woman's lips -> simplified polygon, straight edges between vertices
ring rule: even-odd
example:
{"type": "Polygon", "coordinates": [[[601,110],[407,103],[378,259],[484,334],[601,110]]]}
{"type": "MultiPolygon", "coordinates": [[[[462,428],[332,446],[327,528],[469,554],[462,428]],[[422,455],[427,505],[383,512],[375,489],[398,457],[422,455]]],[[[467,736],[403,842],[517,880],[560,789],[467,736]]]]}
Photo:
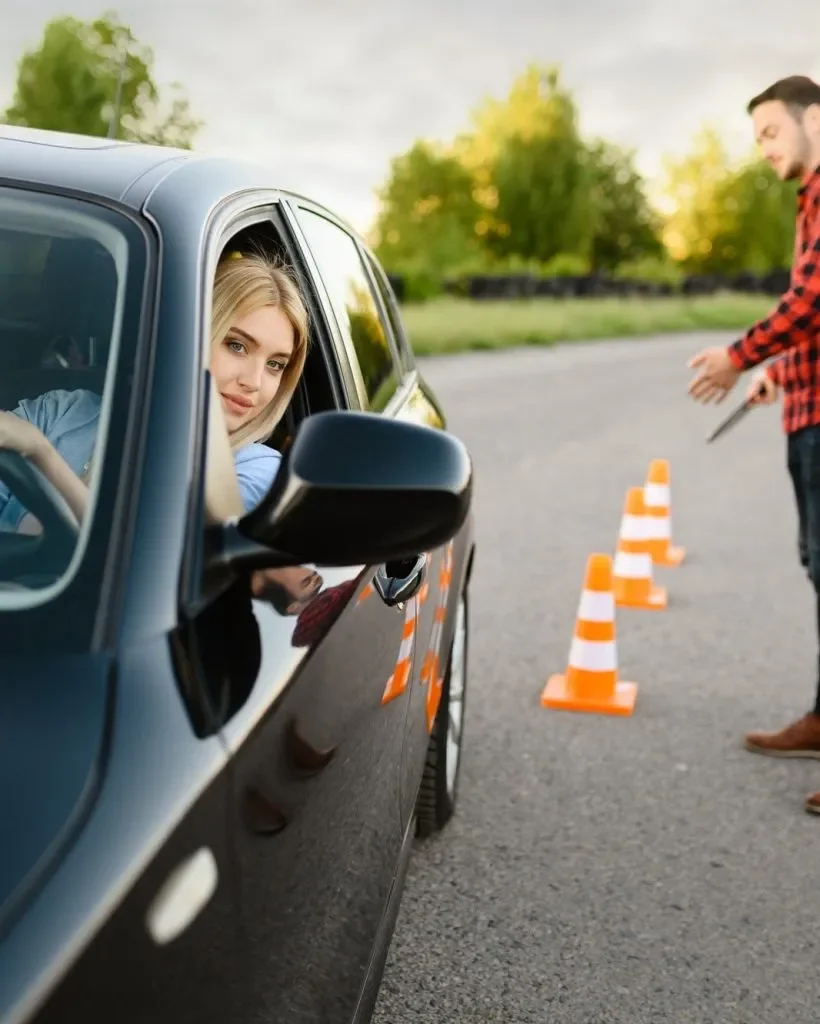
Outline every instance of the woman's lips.
{"type": "Polygon", "coordinates": [[[229,408],[233,411],[244,414],[253,408],[253,403],[246,399],[222,393],[222,396],[229,408]]]}

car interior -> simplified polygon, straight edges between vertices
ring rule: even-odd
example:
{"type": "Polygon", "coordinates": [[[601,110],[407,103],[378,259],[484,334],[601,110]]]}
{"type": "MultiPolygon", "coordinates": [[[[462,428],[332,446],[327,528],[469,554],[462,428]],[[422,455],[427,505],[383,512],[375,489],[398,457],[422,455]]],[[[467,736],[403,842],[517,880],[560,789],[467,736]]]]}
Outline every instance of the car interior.
{"type": "MultiPolygon", "coordinates": [[[[12,409],[23,399],[32,398],[54,389],[85,389],[102,394],[113,321],[117,280],[113,259],[101,244],[90,238],[52,238],[48,244],[43,266],[32,265],[31,259],[23,272],[3,266],[0,281],[3,296],[0,307],[0,409],[12,409]]],[[[39,239],[16,232],[1,232],[0,249],[24,254],[39,239]]]]}

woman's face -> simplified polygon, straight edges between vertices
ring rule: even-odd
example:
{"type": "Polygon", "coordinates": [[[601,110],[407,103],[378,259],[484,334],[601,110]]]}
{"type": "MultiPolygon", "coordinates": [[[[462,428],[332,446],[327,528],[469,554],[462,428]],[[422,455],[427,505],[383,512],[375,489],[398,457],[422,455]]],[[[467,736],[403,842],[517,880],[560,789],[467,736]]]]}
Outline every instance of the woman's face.
{"type": "Polygon", "coordinates": [[[274,398],[279,388],[284,370],[293,354],[294,332],[290,321],[282,311],[272,306],[265,306],[236,321],[216,348],[212,357],[211,371],[221,398],[229,432],[233,433],[260,413],[274,398]]]}

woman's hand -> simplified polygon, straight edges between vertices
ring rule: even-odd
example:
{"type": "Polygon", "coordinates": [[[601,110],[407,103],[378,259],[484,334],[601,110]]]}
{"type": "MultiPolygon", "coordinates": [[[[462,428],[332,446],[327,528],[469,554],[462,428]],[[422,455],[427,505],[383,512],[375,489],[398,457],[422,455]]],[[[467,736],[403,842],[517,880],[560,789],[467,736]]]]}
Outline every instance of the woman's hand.
{"type": "MultiPolygon", "coordinates": [[[[30,460],[62,495],[79,523],[84,518],[88,497],[88,487],[75,473],[39,428],[30,422],[8,411],[0,411],[0,449],[13,450],[30,460]]],[[[29,527],[24,519],[21,532],[29,533],[38,531],[29,527]]]]}
{"type": "Polygon", "coordinates": [[[0,411],[0,449],[13,450],[35,462],[39,462],[51,447],[43,433],[35,425],[11,412],[5,411],[0,411]]]}

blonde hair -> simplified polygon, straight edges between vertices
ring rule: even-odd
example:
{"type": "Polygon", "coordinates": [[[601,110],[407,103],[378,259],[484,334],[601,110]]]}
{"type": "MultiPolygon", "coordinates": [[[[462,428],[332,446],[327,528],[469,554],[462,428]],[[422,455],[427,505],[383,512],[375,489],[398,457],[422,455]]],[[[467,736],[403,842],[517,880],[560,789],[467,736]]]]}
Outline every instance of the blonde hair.
{"type": "Polygon", "coordinates": [[[294,331],[293,351],[283,372],[276,396],[264,409],[230,436],[231,449],[268,438],[280,420],[295,390],[304,367],[307,352],[309,317],[297,283],[289,267],[275,259],[260,253],[231,253],[220,261],[215,274],[211,324],[211,353],[215,351],[236,321],[265,306],[274,306],[286,315],[294,331]]]}

